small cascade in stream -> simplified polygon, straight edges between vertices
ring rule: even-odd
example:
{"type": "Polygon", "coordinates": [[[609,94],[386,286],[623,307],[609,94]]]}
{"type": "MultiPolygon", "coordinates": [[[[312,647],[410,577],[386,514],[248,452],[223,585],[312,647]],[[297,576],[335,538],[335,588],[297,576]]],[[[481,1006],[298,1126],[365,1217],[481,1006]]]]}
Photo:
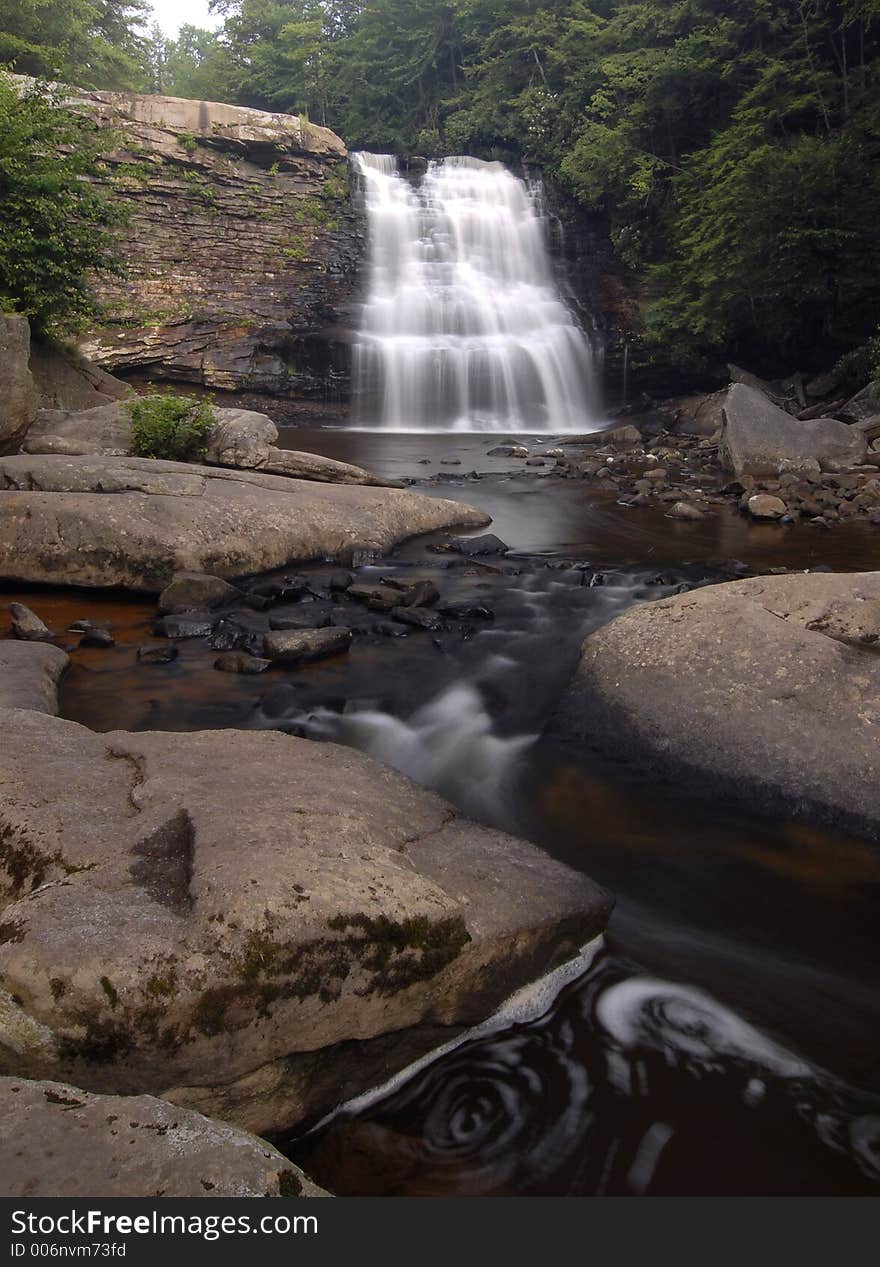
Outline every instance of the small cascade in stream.
{"type": "Polygon", "coordinates": [[[355,346],[354,367],[359,422],[397,431],[480,431],[581,432],[591,430],[596,418],[598,376],[590,343],[560,295],[553,276],[537,194],[502,165],[459,156],[432,163],[417,189],[399,174],[394,156],[361,153],[353,157],[362,182],[371,243],[369,289],[355,346]]]}

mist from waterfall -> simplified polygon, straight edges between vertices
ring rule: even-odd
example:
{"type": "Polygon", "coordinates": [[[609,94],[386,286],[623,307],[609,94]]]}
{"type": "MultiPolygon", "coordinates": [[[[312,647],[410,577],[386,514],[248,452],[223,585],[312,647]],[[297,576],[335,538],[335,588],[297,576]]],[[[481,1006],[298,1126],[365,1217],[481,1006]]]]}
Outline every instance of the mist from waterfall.
{"type": "Polygon", "coordinates": [[[353,353],[358,423],[394,431],[583,432],[593,429],[598,407],[598,376],[591,343],[562,299],[553,275],[538,194],[499,163],[461,157],[432,162],[417,188],[399,174],[396,157],[358,152],[353,158],[360,177],[369,231],[369,288],[353,353]]]}

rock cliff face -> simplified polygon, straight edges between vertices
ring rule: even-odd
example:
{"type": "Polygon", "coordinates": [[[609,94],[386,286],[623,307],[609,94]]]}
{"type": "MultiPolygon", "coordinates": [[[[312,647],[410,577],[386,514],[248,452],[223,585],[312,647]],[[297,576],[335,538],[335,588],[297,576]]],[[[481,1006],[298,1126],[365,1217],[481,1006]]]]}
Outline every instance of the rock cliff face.
{"type": "Polygon", "coordinates": [[[347,151],[336,134],[294,116],[160,96],[74,90],[73,102],[107,128],[110,141],[102,177],[131,213],[122,244],[128,276],[101,281],[97,291],[108,310],[102,327],[89,333],[81,345],[88,358],[106,369],[224,390],[319,399],[344,398],[348,389],[347,324],[363,250],[363,229],[349,199],[347,151]]]}

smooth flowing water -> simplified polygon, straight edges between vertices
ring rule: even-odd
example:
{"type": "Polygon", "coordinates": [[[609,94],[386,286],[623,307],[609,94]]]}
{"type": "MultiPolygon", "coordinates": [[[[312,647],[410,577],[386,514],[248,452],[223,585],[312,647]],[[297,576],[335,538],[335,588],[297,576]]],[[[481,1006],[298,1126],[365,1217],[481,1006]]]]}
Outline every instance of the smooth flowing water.
{"type": "Polygon", "coordinates": [[[397,431],[589,431],[597,412],[597,378],[592,346],[562,298],[553,275],[539,191],[513,176],[502,164],[455,157],[432,163],[418,187],[401,177],[394,157],[361,153],[353,157],[361,180],[369,230],[369,287],[354,351],[356,410],[361,424],[397,431]]]}

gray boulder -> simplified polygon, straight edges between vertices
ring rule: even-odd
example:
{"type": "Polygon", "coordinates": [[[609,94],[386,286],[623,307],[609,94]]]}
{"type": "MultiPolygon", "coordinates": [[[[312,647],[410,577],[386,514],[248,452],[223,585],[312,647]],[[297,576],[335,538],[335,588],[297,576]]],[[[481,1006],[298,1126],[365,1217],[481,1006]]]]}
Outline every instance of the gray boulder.
{"type": "Polygon", "coordinates": [[[714,586],[633,609],[590,636],[583,645],[580,666],[555,721],[555,732],[574,742],[612,748],[674,776],[692,778],[695,771],[725,791],[758,804],[843,824],[876,837],[880,831],[880,750],[876,741],[880,719],[880,659],[875,650],[879,636],[880,573],[767,576],[714,586]]]}
{"type": "Polygon", "coordinates": [[[9,605],[12,633],[14,638],[27,641],[50,642],[53,637],[52,631],[45,624],[30,608],[21,603],[13,602],[9,605]]]}
{"type": "Polygon", "coordinates": [[[199,571],[228,579],[284,567],[297,560],[345,558],[359,552],[384,551],[407,537],[455,526],[478,528],[489,518],[470,506],[402,490],[306,482],[273,475],[127,457],[108,458],[19,455],[0,459],[0,577],[29,582],[92,586],[120,586],[158,592],[167,586],[176,571],[199,571]]]}
{"type": "Polygon", "coordinates": [[[58,714],[58,689],[60,681],[69,664],[69,658],[60,648],[43,643],[32,643],[10,640],[0,640],[0,709],[27,709],[54,715],[58,714]]]}
{"type": "Polygon", "coordinates": [[[850,399],[838,411],[838,416],[848,422],[853,423],[862,423],[872,420],[880,419],[880,379],[872,382],[850,399]]]}
{"type": "Polygon", "coordinates": [[[288,666],[310,663],[336,655],[346,653],[350,648],[352,640],[351,630],[346,628],[313,628],[302,630],[274,630],[264,636],[264,654],[271,662],[288,666]]]}
{"type": "Polygon", "coordinates": [[[359,466],[312,454],[296,451],[271,448],[268,460],[263,468],[266,472],[302,479],[324,482],[387,487],[403,487],[400,481],[386,479],[372,474],[359,466]]]}
{"type": "Polygon", "coordinates": [[[867,450],[864,435],[836,419],[821,418],[802,422],[780,408],[755,388],[742,383],[735,383],[729,388],[723,410],[723,424],[718,456],[723,464],[740,476],[775,476],[784,461],[816,460],[823,469],[861,463],[867,450]]]}
{"type": "Polygon", "coordinates": [[[37,394],[29,366],[30,330],[27,318],[16,314],[0,313],[0,453],[14,449],[35,418],[37,409],[37,394]]]}
{"type": "Polygon", "coordinates": [[[611,903],[601,890],[536,847],[462,819],[447,803],[356,751],[268,732],[100,733],[36,712],[0,710],[0,924],[0,1074],[62,1080],[93,1091],[156,1094],[262,1133],[282,1130],[365,1089],[490,1014],[508,994],[571,956],[605,926],[611,903]]]}
{"type": "Polygon", "coordinates": [[[128,1097],[95,1095],[62,1083],[0,1076],[0,1196],[21,1198],[56,1197],[106,1198],[121,1197],[308,1197],[329,1195],[265,1141],[237,1129],[146,1095],[128,1097]]]}
{"type": "Polygon", "coordinates": [[[267,415],[253,411],[237,409],[217,409],[216,413],[218,420],[208,436],[204,461],[210,464],[247,469],[258,469],[265,468],[278,436],[277,427],[267,415]]]}

